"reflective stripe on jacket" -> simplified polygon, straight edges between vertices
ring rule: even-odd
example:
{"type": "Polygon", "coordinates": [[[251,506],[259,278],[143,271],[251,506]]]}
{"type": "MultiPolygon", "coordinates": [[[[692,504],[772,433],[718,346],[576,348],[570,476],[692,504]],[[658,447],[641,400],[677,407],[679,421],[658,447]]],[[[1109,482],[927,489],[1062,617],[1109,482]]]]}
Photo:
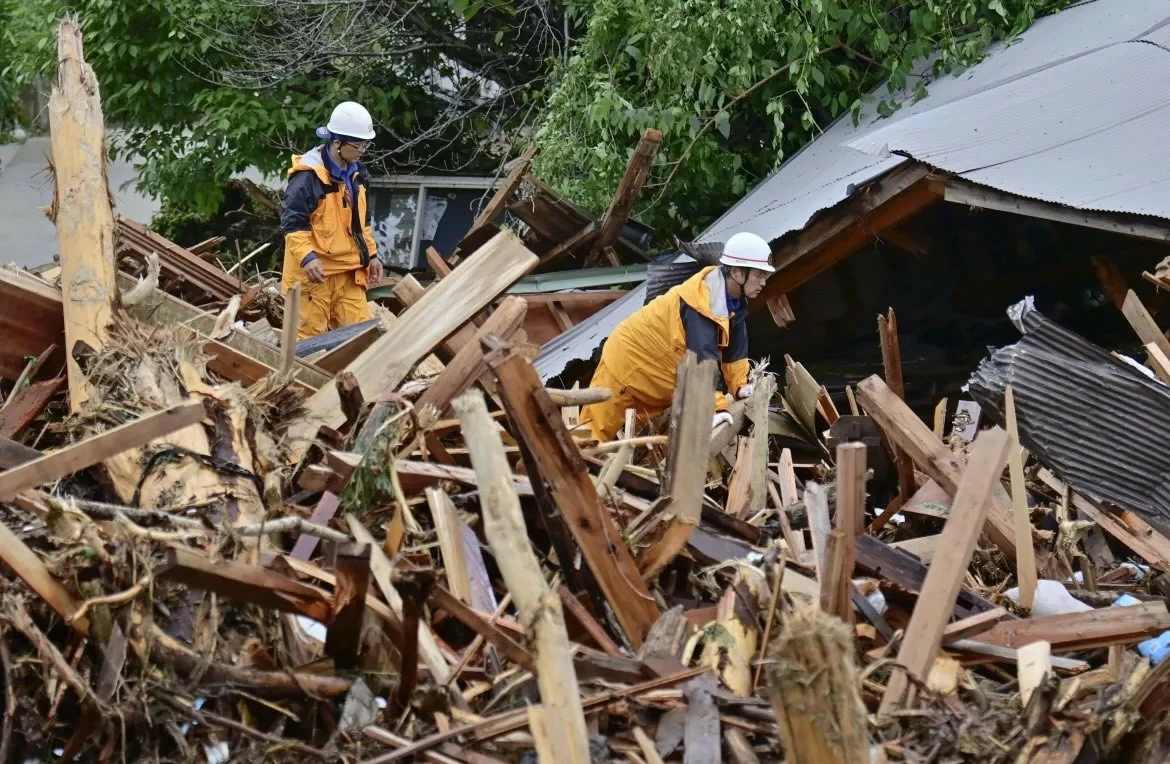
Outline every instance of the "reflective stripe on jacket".
{"type": "Polygon", "coordinates": [[[321,261],[325,276],[356,270],[355,281],[363,287],[368,283],[366,270],[371,258],[376,256],[376,245],[370,225],[367,193],[368,181],[364,166],[358,165],[356,213],[344,180],[332,179],[321,154],[325,147],[318,147],[303,155],[293,157],[281,212],[281,230],[285,237],[285,251],[281,286],[286,289],[307,279],[301,264],[311,252],[321,261]]]}

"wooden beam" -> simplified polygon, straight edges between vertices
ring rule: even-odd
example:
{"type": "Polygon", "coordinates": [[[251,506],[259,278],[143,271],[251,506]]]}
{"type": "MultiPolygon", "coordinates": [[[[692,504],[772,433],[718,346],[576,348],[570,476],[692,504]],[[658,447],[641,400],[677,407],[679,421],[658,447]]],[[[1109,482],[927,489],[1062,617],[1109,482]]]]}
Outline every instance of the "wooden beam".
{"type": "Polygon", "coordinates": [[[470,605],[472,601],[472,595],[467,563],[464,553],[462,535],[458,514],[448,495],[441,488],[431,487],[426,489],[426,496],[440,548],[446,580],[451,593],[464,603],[470,605]]]}
{"type": "Polygon", "coordinates": [[[441,374],[433,380],[428,388],[417,401],[416,408],[421,411],[425,406],[434,406],[440,415],[446,411],[451,400],[471,387],[477,381],[495,398],[495,383],[486,363],[481,343],[484,338],[493,334],[504,339],[512,337],[522,326],[527,308],[525,301],[515,297],[504,299],[479,330],[471,330],[472,339],[461,347],[441,374]]]}
{"type": "Polygon", "coordinates": [[[0,336],[4,336],[4,342],[0,344],[0,377],[9,380],[16,380],[26,367],[26,358],[37,356],[51,345],[65,346],[60,290],[26,272],[0,267],[0,336]]]}
{"type": "Polygon", "coordinates": [[[930,170],[924,165],[912,162],[897,168],[864,188],[850,200],[822,216],[795,236],[787,238],[774,252],[774,262],[778,272],[769,279],[760,299],[766,300],[777,294],[786,294],[847,257],[883,232],[901,223],[942,198],[941,189],[929,178],[930,170]]]}
{"type": "Polygon", "coordinates": [[[1170,614],[1164,601],[1157,600],[1126,607],[1110,607],[1065,614],[1004,621],[980,635],[978,642],[1017,649],[1039,640],[1049,641],[1054,652],[1076,652],[1114,645],[1132,644],[1160,634],[1170,628],[1170,614]]]}
{"type": "MultiPolygon", "coordinates": [[[[1008,457],[1009,440],[1006,433],[997,428],[983,433],[975,442],[969,463],[960,482],[951,513],[944,527],[940,544],[949,552],[931,565],[905,634],[897,662],[918,679],[925,681],[939,649],[945,627],[948,622],[977,542],[984,517],[1008,457]]],[[[914,694],[905,673],[895,668],[882,699],[878,714],[887,714],[908,696],[912,698],[914,694]]]]}
{"type": "Polygon", "coordinates": [[[1082,210],[1033,199],[1024,198],[976,184],[959,178],[949,177],[945,181],[944,197],[946,201],[973,207],[1017,214],[1029,217],[1119,233],[1140,238],[1164,242],[1170,241],[1170,228],[1140,216],[1082,210]]]}
{"type": "Polygon", "coordinates": [[[325,643],[325,652],[332,658],[337,669],[346,670],[356,667],[362,640],[362,629],[370,575],[371,545],[367,544],[348,544],[338,549],[334,568],[335,582],[331,621],[328,626],[325,643]]]}
{"type": "Polygon", "coordinates": [[[1149,364],[1155,373],[1165,384],[1170,385],[1170,356],[1167,356],[1156,343],[1147,343],[1145,347],[1149,364]]]}
{"type": "Polygon", "coordinates": [[[1141,301],[1131,289],[1127,294],[1121,309],[1123,314],[1143,344],[1153,344],[1165,355],[1170,357],[1170,341],[1161,330],[1141,301]]]}
{"type": "Polygon", "coordinates": [[[296,357],[297,336],[299,329],[299,318],[301,285],[298,281],[285,295],[284,308],[281,336],[281,356],[278,374],[282,378],[291,376],[296,357]]]}
{"type": "MultiPolygon", "coordinates": [[[[1152,566],[1163,572],[1170,572],[1170,540],[1141,520],[1130,513],[1123,519],[1073,493],[1071,501],[1078,513],[1097,523],[1105,531],[1117,539],[1152,566]]],[[[1043,467],[1038,473],[1038,478],[1059,495],[1063,495],[1066,487],[1049,469],[1043,467]]]]}
{"type": "Polygon", "coordinates": [[[539,377],[529,362],[514,353],[501,358],[489,358],[489,363],[496,375],[500,393],[516,438],[523,441],[532,454],[540,475],[548,485],[550,494],[561,511],[604,595],[609,602],[631,645],[637,648],[658,616],[658,609],[648,590],[612,516],[601,503],[580,451],[561,419],[559,409],[551,403],[539,377]]]}
{"type": "Polygon", "coordinates": [[[1009,615],[1007,610],[1001,607],[971,616],[948,624],[943,631],[942,644],[946,645],[957,640],[967,639],[990,630],[1009,615]]]}
{"type": "MultiPolygon", "coordinates": [[[[872,376],[858,384],[858,395],[867,412],[891,439],[904,449],[914,462],[949,495],[955,496],[959,485],[962,465],[956,462],[957,458],[880,378],[872,376]]],[[[1006,503],[997,495],[992,495],[984,530],[996,546],[1013,562],[1016,554],[1015,531],[1006,503]]]]}
{"type": "Polygon", "coordinates": [[[1009,440],[1009,466],[1013,504],[1013,517],[1016,539],[1016,567],[1020,596],[1019,605],[1030,613],[1037,585],[1037,573],[1034,549],[1031,543],[1032,529],[1027,504],[1027,491],[1012,387],[1008,384],[1005,388],[1005,417],[1009,440]]]}
{"type": "Polygon", "coordinates": [[[435,586],[430,591],[429,597],[432,606],[445,611],[473,631],[498,650],[509,661],[536,676],[539,672],[539,667],[531,654],[500,627],[460,600],[456,595],[440,586],[435,586]]]}
{"type": "Polygon", "coordinates": [[[762,374],[754,386],[749,403],[749,417],[753,424],[752,435],[753,444],[751,455],[749,482],[750,509],[759,510],[766,507],[768,495],[767,488],[770,437],[770,425],[769,405],[776,389],[775,378],[769,374],[762,374]]]}
{"type": "Polygon", "coordinates": [[[202,402],[193,402],[172,407],[98,434],[0,474],[0,499],[10,499],[20,491],[59,479],[129,450],[135,448],[199,422],[205,417],[205,411],[202,402]]]}
{"type": "Polygon", "coordinates": [[[582,603],[562,584],[557,591],[562,601],[563,606],[574,618],[581,627],[601,650],[612,657],[625,657],[620,649],[613,641],[603,627],[582,603]]]}
{"type": "MultiPolygon", "coordinates": [[[[896,317],[892,306],[886,316],[878,315],[878,331],[883,362],[884,376],[886,383],[898,398],[905,400],[905,394],[896,317]]],[[[899,489],[901,496],[907,499],[912,496],[917,489],[915,479],[913,462],[903,449],[895,445],[894,450],[895,465],[898,473],[899,489]]]]}
{"type": "MultiPolygon", "coordinates": [[[[887,545],[875,537],[865,534],[857,538],[857,568],[867,574],[882,577],[911,593],[920,594],[923,589],[929,568],[914,554],[913,540],[887,545]]],[[[967,589],[961,589],[954,610],[955,615],[960,618],[995,609],[995,605],[967,589]]],[[[928,537],[930,548],[940,549],[940,553],[931,557],[932,561],[936,557],[940,558],[950,551],[942,545],[942,534],[928,537]]]]}
{"type": "MultiPolygon", "coordinates": [[[[534,267],[538,260],[513,233],[505,230],[475,252],[446,278],[428,290],[418,302],[405,311],[392,328],[365,351],[348,369],[356,376],[366,400],[374,400],[397,388],[418,362],[428,355],[434,347],[495,299],[534,267]]],[[[336,388],[327,384],[306,402],[306,418],[301,425],[289,429],[294,461],[298,460],[307,449],[319,425],[337,427],[344,422],[336,388]]]]}
{"type": "MultiPolygon", "coordinates": [[[[453,406],[462,424],[478,480],[485,533],[521,618],[529,627],[536,650],[537,680],[545,713],[544,720],[550,731],[549,742],[559,760],[569,764],[588,764],[590,760],[588,733],[560,601],[550,588],[531,546],[518,497],[512,484],[511,473],[495,423],[490,419],[482,396],[473,390],[454,401],[453,406]]],[[[500,380],[500,388],[509,404],[515,387],[505,372],[500,380]]],[[[535,456],[541,450],[534,438],[529,443],[535,456]]],[[[520,361],[535,377],[535,372],[521,359],[513,357],[512,361],[520,361]]]]}
{"type": "Polygon", "coordinates": [[[531,161],[539,150],[538,146],[534,144],[528,147],[522,155],[512,163],[507,176],[477,216],[467,235],[479,228],[493,221],[504,211],[511,196],[519,186],[529,168],[531,161]]]}
{"type": "Polygon", "coordinates": [[[647,127],[640,139],[601,223],[600,233],[592,248],[592,258],[616,243],[638,196],[649,174],[652,163],[663,137],[661,131],[647,127]]]}
{"type": "MultiPolygon", "coordinates": [[[[446,338],[435,348],[435,355],[448,364],[460,349],[473,342],[476,330],[470,321],[461,325],[446,338]]],[[[393,292],[396,298],[408,309],[420,301],[427,291],[413,276],[408,274],[402,278],[394,288],[393,292]]]]}
{"type": "Polygon", "coordinates": [[[114,251],[115,231],[110,192],[107,185],[104,121],[98,83],[92,68],[85,60],[80,26],[76,20],[67,17],[58,24],[57,79],[49,99],[49,110],[54,179],[56,183],[53,218],[57,228],[64,315],[65,351],[71,411],[78,412],[88,396],[86,378],[73,355],[79,342],[95,350],[104,347],[117,296],[115,276],[117,270],[114,251]]]}
{"type": "Polygon", "coordinates": [[[699,362],[695,353],[688,351],[677,372],[671,416],[670,449],[667,462],[668,482],[665,493],[666,498],[660,511],[671,518],[662,536],[640,554],[639,565],[644,579],[656,575],[684,549],[694,529],[700,524],[707,470],[698,467],[708,462],[708,443],[705,437],[710,432],[714,411],[714,384],[716,367],[714,360],[699,362]]]}
{"type": "Polygon", "coordinates": [[[257,605],[264,608],[303,615],[326,624],[332,620],[332,604],[325,592],[264,568],[228,560],[211,560],[184,547],[170,547],[166,559],[153,573],[157,580],[178,582],[193,588],[214,593],[233,600],[257,605]]]}
{"type": "Polygon", "coordinates": [[[568,252],[594,235],[598,230],[598,224],[595,220],[590,222],[563,241],[553,247],[541,256],[539,265],[543,267],[552,263],[568,252]]]}

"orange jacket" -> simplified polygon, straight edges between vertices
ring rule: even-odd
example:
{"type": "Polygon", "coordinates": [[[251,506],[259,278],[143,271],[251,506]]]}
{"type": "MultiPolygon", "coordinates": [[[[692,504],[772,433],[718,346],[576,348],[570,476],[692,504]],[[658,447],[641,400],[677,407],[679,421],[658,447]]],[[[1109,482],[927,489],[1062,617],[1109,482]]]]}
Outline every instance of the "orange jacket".
{"type": "Polygon", "coordinates": [[[285,236],[285,251],[282,278],[282,289],[307,280],[301,264],[310,252],[322,262],[325,276],[352,271],[356,282],[364,288],[368,283],[367,268],[371,259],[377,256],[377,248],[368,219],[367,180],[364,165],[358,168],[356,202],[350,198],[345,182],[331,177],[322,155],[323,147],[318,147],[302,155],[293,157],[289,175],[289,181],[282,204],[281,228],[285,236]]]}
{"type": "MultiPolygon", "coordinates": [[[[682,316],[682,304],[716,324],[718,350],[725,355],[732,338],[732,314],[728,308],[725,282],[721,268],[706,267],[694,276],[655,299],[622,322],[605,342],[601,360],[608,372],[639,400],[656,407],[667,408],[672,401],[677,369],[689,346],[682,316]]],[[[721,366],[727,392],[734,396],[747,382],[750,367],[746,357],[723,360],[721,366]]],[[[729,407],[729,396],[715,392],[716,411],[723,411],[729,407]]]]}

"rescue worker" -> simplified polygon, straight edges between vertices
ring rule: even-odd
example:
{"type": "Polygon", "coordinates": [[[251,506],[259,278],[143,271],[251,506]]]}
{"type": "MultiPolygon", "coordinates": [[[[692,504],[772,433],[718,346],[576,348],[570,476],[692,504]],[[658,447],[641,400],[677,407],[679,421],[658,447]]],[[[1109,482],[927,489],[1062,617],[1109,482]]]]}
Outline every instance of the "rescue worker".
{"type": "Polygon", "coordinates": [[[606,340],[591,386],[611,389],[613,395],[609,400],[583,408],[581,422],[590,424],[593,436],[598,442],[612,440],[624,423],[624,410],[633,407],[644,422],[656,416],[671,405],[677,369],[688,349],[694,351],[700,360],[715,359],[722,364],[717,384],[713,428],[732,419],[728,412],[730,395],[743,400],[753,392],[748,380],[747,300],[759,296],[769,275],[774,272],[769,244],[758,235],[744,232],[735,234],[725,243],[719,266],[710,266],[655,299],[624,320],[606,340]]]}
{"type": "Polygon", "coordinates": [[[297,283],[301,284],[297,340],[372,318],[366,298],[367,286],[381,278],[382,270],[368,216],[368,173],[360,161],[375,136],[371,114],[359,104],[348,100],[334,108],[327,126],[316,131],[327,143],[293,159],[281,211],[281,231],[286,237],[281,290],[286,293],[297,283]]]}

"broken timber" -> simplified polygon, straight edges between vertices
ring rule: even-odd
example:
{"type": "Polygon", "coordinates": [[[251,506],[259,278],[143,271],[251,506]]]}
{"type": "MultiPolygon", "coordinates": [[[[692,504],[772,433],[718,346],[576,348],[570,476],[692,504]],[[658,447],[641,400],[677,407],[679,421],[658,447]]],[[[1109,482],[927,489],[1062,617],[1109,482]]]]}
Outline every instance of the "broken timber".
{"type": "Polygon", "coordinates": [[[96,350],[104,346],[113,309],[118,298],[115,281],[114,220],[106,179],[104,122],[97,78],[85,60],[79,23],[68,18],[59,24],[57,80],[49,100],[52,150],[56,188],[52,216],[57,228],[64,295],[65,348],[71,410],[76,413],[87,398],[86,379],[73,355],[79,343],[96,350]]]}
{"type": "Polygon", "coordinates": [[[658,616],[658,608],[648,590],[616,524],[601,502],[579,449],[564,426],[559,409],[553,405],[533,367],[519,355],[507,354],[502,358],[489,358],[515,437],[522,440],[531,451],[540,472],[579,546],[583,555],[631,644],[638,648],[658,616]]]}
{"type": "MultiPolygon", "coordinates": [[[[419,302],[407,309],[391,329],[358,357],[347,369],[354,374],[366,400],[373,400],[397,388],[415,366],[442,340],[465,323],[535,266],[538,260],[515,235],[505,230],[481,247],[447,277],[427,290],[419,302]]],[[[295,431],[290,428],[290,436],[296,441],[293,455],[297,460],[304,453],[320,424],[335,428],[345,421],[335,386],[326,385],[307,401],[307,418],[295,431]]]]}

